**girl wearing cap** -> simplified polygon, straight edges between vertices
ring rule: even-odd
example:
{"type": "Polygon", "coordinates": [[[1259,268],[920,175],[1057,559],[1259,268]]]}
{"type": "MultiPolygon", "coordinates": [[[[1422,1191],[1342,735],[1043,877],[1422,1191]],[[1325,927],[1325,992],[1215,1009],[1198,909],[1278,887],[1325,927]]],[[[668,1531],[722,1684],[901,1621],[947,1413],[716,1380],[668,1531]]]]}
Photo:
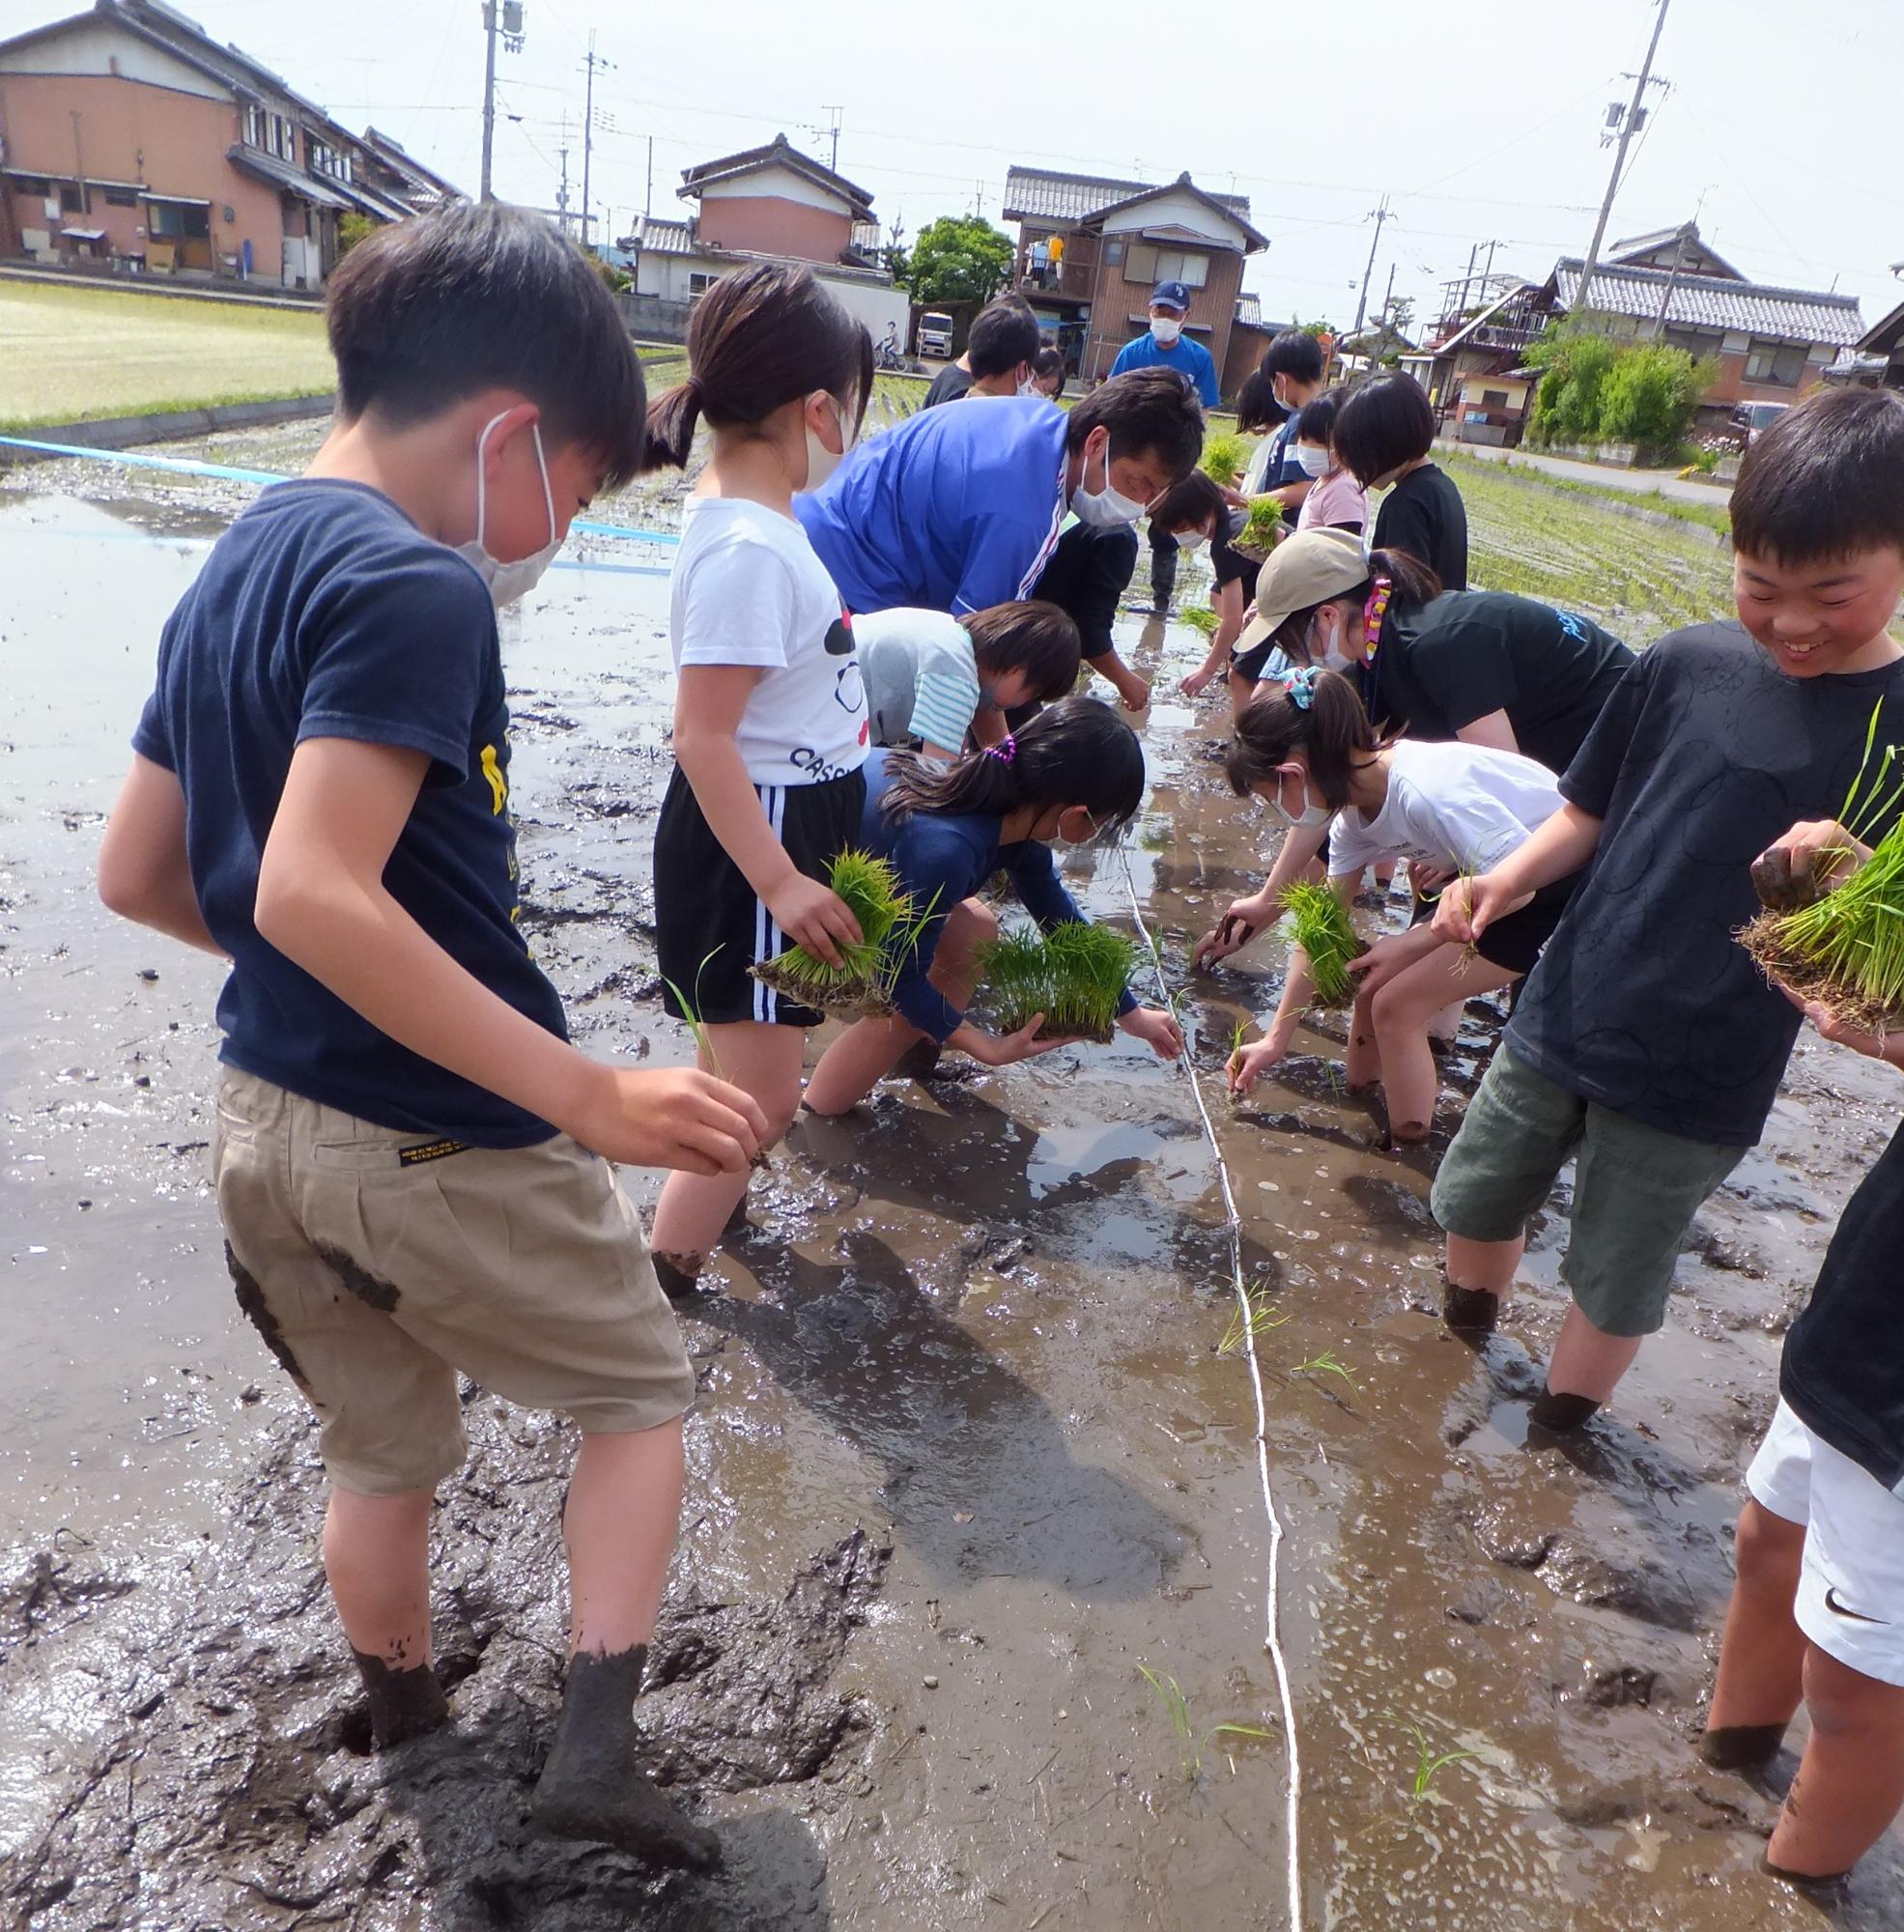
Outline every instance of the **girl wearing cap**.
{"type": "MultiPolygon", "coordinates": [[[[1306,668],[1293,672],[1285,690],[1256,699],[1241,719],[1226,759],[1226,775],[1238,797],[1254,793],[1288,826],[1328,830],[1328,883],[1347,905],[1369,864],[1401,857],[1444,878],[1491,869],[1561,807],[1558,782],[1550,769],[1522,754],[1476,744],[1409,742],[1378,735],[1350,679],[1334,671],[1306,668]]],[[[1430,1041],[1431,1021],[1453,1002],[1503,988],[1527,971],[1557,923],[1574,887],[1571,877],[1533,895],[1485,932],[1472,951],[1443,940],[1425,923],[1380,940],[1349,968],[1357,978],[1345,1069],[1352,1093],[1381,1084],[1392,1141],[1417,1144],[1430,1134],[1439,1082],[1430,1041]]],[[[1233,1092],[1246,1094],[1264,1070],[1284,1058],[1316,989],[1309,962],[1298,945],[1293,948],[1281,1001],[1261,1040],[1236,1051],[1228,1066],[1233,1092]]]]}
{"type": "MultiPolygon", "coordinates": [[[[1144,789],[1144,759],[1135,733],[1111,708],[1094,699],[1070,696],[1042,711],[1000,743],[946,765],[895,751],[869,754],[860,843],[891,861],[926,923],[906,940],[893,990],[894,1017],[859,1020],[828,1047],[812,1072],[804,1098],[812,1112],[833,1117],[857,1105],[887,1073],[914,1049],[924,1050],[928,1066],[946,1045],[993,1067],[1009,1065],[1058,1043],[1037,1037],[1041,1014],[1012,1036],[995,1036],[965,1015],[978,980],[977,949],[997,932],[997,919],[974,895],[1001,869],[1041,928],[1084,918],[1057,876],[1048,841],[1077,842],[1115,838],[1139,809],[1144,789]]],[[[1182,1051],[1183,1034],[1170,1012],[1142,1008],[1126,990],[1116,1024],[1168,1060],[1182,1051]]]]}

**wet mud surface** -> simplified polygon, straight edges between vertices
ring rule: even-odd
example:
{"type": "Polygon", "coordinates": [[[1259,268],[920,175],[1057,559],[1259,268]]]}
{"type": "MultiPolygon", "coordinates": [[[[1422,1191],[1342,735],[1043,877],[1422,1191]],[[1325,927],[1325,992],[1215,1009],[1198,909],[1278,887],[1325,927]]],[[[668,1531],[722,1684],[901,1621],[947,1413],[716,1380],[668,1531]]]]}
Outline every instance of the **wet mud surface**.
{"type": "MultiPolygon", "coordinates": [[[[76,1927],[1094,1927],[1283,1924],[1286,1750],[1263,1620],[1267,1546],[1248,1365],[1220,1348],[1236,1310],[1217,1175],[1186,1078],[1123,1036],[1007,1070],[888,1087],[841,1121],[802,1120],[763,1172],[685,1327],[698,1371],[681,1548],[638,1719],[651,1766],[727,1846],[721,1873],[657,1875],[612,1853],[535,1837],[526,1800],[554,1715],[564,1613],[556,1517],[571,1447],[563,1425],[469,1392],[470,1464],[441,1492],[434,1540],[438,1643],[453,1685],[454,1730],[375,1757],[317,1565],[315,1433],[235,1300],[203,1175],[216,969],[112,922],[90,898],[89,869],[164,613],[246,490],[63,467],[0,475],[0,648],[15,689],[0,765],[0,1925],[76,1927]],[[1138,1666],[1181,1687],[1179,1724],[1138,1666]]],[[[1561,1316],[1565,1182],[1541,1222],[1500,1332],[1476,1349],[1444,1333],[1427,1182],[1499,1026],[1493,1000],[1470,1003],[1428,1147],[1385,1153],[1377,1107],[1343,1089],[1340,1016],[1324,1016],[1243,1104],[1229,1102],[1218,1072],[1236,1022],[1272,1006],[1283,960],[1273,934],[1202,979],[1185,971],[1193,939],[1266,865],[1272,846],[1208,761],[1219,715],[1163,695],[1205,649],[1192,629],[1129,620],[1123,643],[1160,685],[1145,732],[1153,790],[1124,855],[1070,854],[1066,881],[1095,915],[1129,927],[1125,866],[1157,938],[1243,1217],[1243,1269],[1278,1321],[1258,1334],[1269,1474],[1283,1523],[1282,1615],[1304,1773],[1297,1849],[1306,1926],[1771,1932],[1819,1919],[1752,1872],[1791,1753],[1764,1786],[1703,1770],[1691,1752],[1728,1584],[1739,1478],[1773,1406],[1776,1351],[1843,1202],[1896,1118],[1887,1072],[1807,1038],[1767,1138],[1700,1218],[1671,1310],[1608,1415],[1566,1449],[1527,1445],[1522,1415],[1561,1316]]],[[[528,926],[591,1051],[679,1062],[689,1042],[660,1011],[647,854],[668,765],[664,557],[598,539],[506,623],[528,926]]],[[[1904,1922],[1904,1864],[1893,1833],[1831,1922],[1867,1932],[1904,1922]]],[[[221,460],[288,468],[298,452],[285,434],[223,441],[221,460]]]]}

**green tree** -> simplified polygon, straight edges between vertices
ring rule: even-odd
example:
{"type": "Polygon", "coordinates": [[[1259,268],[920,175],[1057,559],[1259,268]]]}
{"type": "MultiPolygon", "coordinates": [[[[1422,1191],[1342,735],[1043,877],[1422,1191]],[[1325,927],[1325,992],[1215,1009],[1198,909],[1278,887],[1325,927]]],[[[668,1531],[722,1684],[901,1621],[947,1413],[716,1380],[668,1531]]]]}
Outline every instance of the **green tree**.
{"type": "Polygon", "coordinates": [[[373,233],[380,224],[369,214],[354,211],[341,213],[337,223],[338,256],[340,260],[359,242],[373,233]]]}
{"type": "Polygon", "coordinates": [[[978,215],[940,217],[922,230],[911,250],[906,284],[914,299],[922,302],[965,300],[984,302],[1006,286],[1015,256],[1010,238],[978,215]]]}
{"type": "Polygon", "coordinates": [[[1629,346],[1621,352],[1601,388],[1599,430],[1604,440],[1631,442],[1654,453],[1676,450],[1691,431],[1701,395],[1711,381],[1712,370],[1695,362],[1690,353],[1656,342],[1629,346]]]}
{"type": "Polygon", "coordinates": [[[1564,327],[1552,330],[1528,352],[1527,362],[1544,370],[1529,427],[1536,442],[1595,441],[1601,435],[1601,390],[1619,354],[1618,346],[1605,335],[1564,327]]]}

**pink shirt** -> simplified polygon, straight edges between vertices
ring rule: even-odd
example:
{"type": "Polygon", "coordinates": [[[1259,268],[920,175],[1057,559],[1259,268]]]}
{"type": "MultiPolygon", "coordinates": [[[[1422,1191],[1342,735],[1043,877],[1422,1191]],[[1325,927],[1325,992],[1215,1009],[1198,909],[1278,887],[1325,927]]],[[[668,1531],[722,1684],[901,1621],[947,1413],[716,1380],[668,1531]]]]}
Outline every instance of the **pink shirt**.
{"type": "Polygon", "coordinates": [[[1302,504],[1297,526],[1298,530],[1352,525],[1365,531],[1367,526],[1366,492],[1347,469],[1336,469],[1316,481],[1302,504]]]}

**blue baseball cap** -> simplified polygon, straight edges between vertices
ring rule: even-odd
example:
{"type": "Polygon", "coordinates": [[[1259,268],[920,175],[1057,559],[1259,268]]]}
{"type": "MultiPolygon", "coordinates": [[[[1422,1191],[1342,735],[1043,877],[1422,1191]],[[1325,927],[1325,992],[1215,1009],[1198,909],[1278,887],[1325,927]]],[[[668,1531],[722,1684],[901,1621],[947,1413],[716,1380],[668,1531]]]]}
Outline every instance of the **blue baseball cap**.
{"type": "Polygon", "coordinates": [[[1190,296],[1186,284],[1178,280],[1167,280],[1157,284],[1152,291],[1150,299],[1150,306],[1165,306],[1186,314],[1190,304],[1190,296]]]}

